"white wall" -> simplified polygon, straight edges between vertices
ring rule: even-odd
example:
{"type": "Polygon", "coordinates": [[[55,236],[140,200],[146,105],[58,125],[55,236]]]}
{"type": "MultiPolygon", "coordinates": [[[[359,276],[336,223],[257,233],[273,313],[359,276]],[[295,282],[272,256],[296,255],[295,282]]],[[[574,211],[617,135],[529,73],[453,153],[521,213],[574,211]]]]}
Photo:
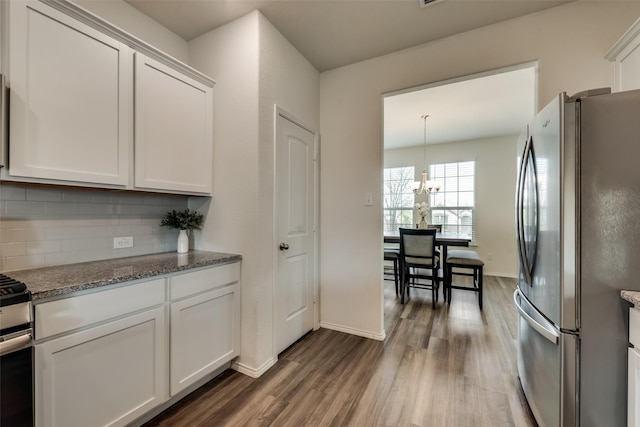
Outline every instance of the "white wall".
{"type": "Polygon", "coordinates": [[[242,296],[241,355],[242,363],[257,368],[265,357],[259,353],[258,332],[258,301],[265,299],[258,271],[258,253],[255,237],[259,219],[256,214],[258,210],[258,87],[259,43],[257,15],[248,15],[193,40],[189,43],[189,52],[194,65],[217,81],[214,90],[213,197],[208,208],[207,219],[202,231],[195,235],[197,248],[206,250],[223,251],[242,254],[242,296]]]}
{"type": "Polygon", "coordinates": [[[381,307],[382,291],[382,209],[381,205],[383,157],[381,128],[382,110],[381,94],[401,89],[532,61],[538,61],[538,104],[542,106],[560,91],[576,92],[587,88],[613,86],[613,65],[603,58],[608,50],[640,14],[640,2],[593,2],[579,1],[538,13],[454,36],[435,42],[326,72],[321,74],[321,210],[321,314],[322,322],[354,329],[373,336],[382,334],[383,311],[381,307]],[[363,203],[365,191],[374,193],[374,207],[365,207],[363,203]]]}
{"type": "MultiPolygon", "coordinates": [[[[475,194],[476,240],[477,246],[473,248],[485,261],[485,274],[512,277],[516,277],[517,271],[516,244],[513,208],[515,204],[516,147],[517,135],[430,145],[427,149],[428,161],[431,164],[464,161],[475,161],[475,194]]],[[[420,179],[423,166],[423,146],[384,151],[384,167],[414,166],[417,181],[420,179]]]]}
{"type": "Polygon", "coordinates": [[[319,107],[319,74],[258,11],[254,12],[189,42],[191,64],[217,80],[214,96],[214,161],[213,196],[204,230],[196,237],[198,249],[233,252],[242,254],[242,333],[241,356],[236,368],[249,375],[258,376],[276,361],[273,345],[273,292],[275,243],[273,239],[274,119],[274,104],[278,104],[311,126],[318,127],[319,107]]]}

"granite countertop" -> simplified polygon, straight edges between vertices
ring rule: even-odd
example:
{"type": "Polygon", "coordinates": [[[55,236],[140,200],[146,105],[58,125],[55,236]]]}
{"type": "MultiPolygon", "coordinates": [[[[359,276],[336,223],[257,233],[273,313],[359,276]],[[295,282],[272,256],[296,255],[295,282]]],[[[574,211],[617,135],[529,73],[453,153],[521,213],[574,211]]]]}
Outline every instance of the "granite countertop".
{"type": "Polygon", "coordinates": [[[205,251],[192,251],[182,254],[172,252],[104,260],[25,270],[2,272],[6,275],[24,283],[31,292],[33,300],[48,298],[99,287],[201,267],[237,262],[243,259],[240,255],[205,251]]]}
{"type": "Polygon", "coordinates": [[[621,293],[621,297],[625,300],[635,305],[640,305],[640,292],[638,291],[634,291],[622,290],[621,293]]]}

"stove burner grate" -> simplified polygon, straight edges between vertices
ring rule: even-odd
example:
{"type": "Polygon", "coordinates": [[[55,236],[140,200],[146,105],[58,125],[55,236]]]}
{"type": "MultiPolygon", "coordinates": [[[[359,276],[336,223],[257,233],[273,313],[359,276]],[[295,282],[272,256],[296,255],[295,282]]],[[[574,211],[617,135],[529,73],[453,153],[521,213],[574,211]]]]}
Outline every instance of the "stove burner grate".
{"type": "Polygon", "coordinates": [[[3,274],[0,274],[0,306],[12,305],[31,300],[31,296],[25,284],[9,277],[3,274]]]}

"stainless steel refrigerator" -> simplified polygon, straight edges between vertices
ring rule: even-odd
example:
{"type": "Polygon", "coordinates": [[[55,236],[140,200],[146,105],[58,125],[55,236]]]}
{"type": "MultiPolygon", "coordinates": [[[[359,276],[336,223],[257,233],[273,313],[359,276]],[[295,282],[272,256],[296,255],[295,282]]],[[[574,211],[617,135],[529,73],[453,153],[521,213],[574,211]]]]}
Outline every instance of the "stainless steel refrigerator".
{"type": "Polygon", "coordinates": [[[620,298],[620,289],[640,290],[640,91],[612,93],[607,89],[584,92],[571,97],[562,93],[539,112],[519,138],[516,204],[516,223],[519,259],[518,286],[513,298],[518,312],[518,374],[528,402],[540,426],[557,426],[610,427],[626,425],[628,322],[628,304],[620,298]]]}

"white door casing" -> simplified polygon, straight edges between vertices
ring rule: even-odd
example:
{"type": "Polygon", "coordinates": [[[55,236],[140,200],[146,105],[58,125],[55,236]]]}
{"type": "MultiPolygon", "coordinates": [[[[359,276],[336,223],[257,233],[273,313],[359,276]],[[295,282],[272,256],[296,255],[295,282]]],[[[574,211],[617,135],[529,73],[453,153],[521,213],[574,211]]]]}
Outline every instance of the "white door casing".
{"type": "Polygon", "coordinates": [[[315,133],[296,123],[296,121],[276,107],[275,188],[275,229],[274,234],[277,254],[274,307],[274,335],[276,355],[284,350],[314,327],[315,301],[314,295],[316,272],[316,248],[315,244],[316,228],[315,221],[316,193],[316,137],[315,133]]]}

